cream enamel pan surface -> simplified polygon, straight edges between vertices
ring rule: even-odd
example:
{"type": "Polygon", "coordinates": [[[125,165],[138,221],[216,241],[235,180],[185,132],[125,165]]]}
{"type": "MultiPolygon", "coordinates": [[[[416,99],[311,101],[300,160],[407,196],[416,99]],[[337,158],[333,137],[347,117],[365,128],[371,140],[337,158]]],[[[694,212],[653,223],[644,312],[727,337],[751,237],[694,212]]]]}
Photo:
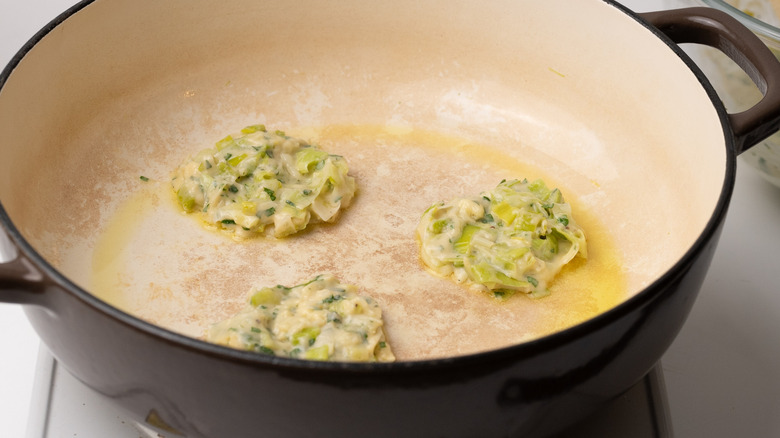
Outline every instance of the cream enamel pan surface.
{"type": "MultiPolygon", "coordinates": [[[[726,149],[717,112],[693,73],[663,42],[611,5],[561,1],[450,2],[298,3],[294,12],[286,2],[201,2],[196,9],[183,2],[121,0],[88,4],[42,39],[21,62],[0,92],[0,197],[13,223],[46,260],[81,287],[150,322],[190,336],[200,336],[205,327],[239,308],[250,285],[293,284],[326,270],[376,296],[385,309],[388,335],[400,360],[463,354],[517,343],[581,321],[638,292],[667,271],[686,253],[707,225],[719,199],[726,172],[726,149]],[[423,210],[436,201],[491,189],[503,178],[542,177],[563,190],[592,231],[593,256],[577,269],[593,269],[582,280],[588,288],[559,286],[547,302],[517,297],[502,305],[428,274],[419,263],[413,230],[423,210]],[[335,225],[316,226],[299,237],[238,242],[202,227],[195,219],[177,212],[168,187],[171,171],[195,152],[243,126],[257,123],[311,140],[346,157],[360,187],[357,199],[335,225]]],[[[572,271],[568,279],[561,284],[577,285],[579,277],[572,271]]]]}

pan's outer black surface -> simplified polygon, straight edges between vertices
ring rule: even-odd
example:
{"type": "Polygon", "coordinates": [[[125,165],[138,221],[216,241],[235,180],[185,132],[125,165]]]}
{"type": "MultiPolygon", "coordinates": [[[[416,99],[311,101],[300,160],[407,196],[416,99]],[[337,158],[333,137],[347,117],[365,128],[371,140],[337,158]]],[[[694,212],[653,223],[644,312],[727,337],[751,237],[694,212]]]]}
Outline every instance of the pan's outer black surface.
{"type": "Polygon", "coordinates": [[[62,290],[48,290],[46,308],[30,306],[25,310],[30,321],[57,358],[78,377],[145,421],[163,430],[208,437],[247,436],[250,430],[261,436],[319,437],[324,436],[363,436],[369,428],[373,437],[544,436],[577,420],[632,385],[648,372],[674,339],[693,304],[715,248],[715,235],[699,253],[650,292],[652,298],[632,305],[631,309],[571,330],[558,336],[513,349],[448,360],[373,366],[347,365],[341,367],[286,361],[260,363],[250,354],[235,354],[227,361],[222,351],[201,344],[135,328],[121,315],[93,301],[62,290]]]}
{"type": "MultiPolygon", "coordinates": [[[[167,434],[202,437],[285,436],[297,437],[348,436],[398,437],[503,436],[544,436],[564,428],[630,387],[649,371],[674,339],[692,307],[715,249],[733,186],[736,154],[777,128],[778,100],[766,69],[780,70],[774,65],[762,65],[768,55],[751,39],[745,46],[730,33],[745,36],[728,18],[699,9],[676,14],[647,15],[677,41],[704,34],[697,42],[740,48],[739,61],[756,66],[758,82],[766,82],[774,104],[744,116],[731,116],[713,99],[724,127],[724,146],[728,149],[725,180],[716,209],[708,225],[689,252],[674,267],[645,290],[613,310],[563,332],[514,347],[473,355],[437,360],[388,364],[333,364],[264,357],[211,345],[146,324],[109,306],[79,288],[49,265],[24,239],[1,207],[0,218],[18,253],[13,261],[0,265],[0,299],[24,304],[28,318],[56,358],[74,375],[138,417],[167,434]]],[[[36,43],[35,38],[11,63],[17,62],[36,43]]],[[[64,14],[59,21],[78,11],[85,3],[64,14]]],[[[37,38],[57,27],[54,21],[37,38]]]]}

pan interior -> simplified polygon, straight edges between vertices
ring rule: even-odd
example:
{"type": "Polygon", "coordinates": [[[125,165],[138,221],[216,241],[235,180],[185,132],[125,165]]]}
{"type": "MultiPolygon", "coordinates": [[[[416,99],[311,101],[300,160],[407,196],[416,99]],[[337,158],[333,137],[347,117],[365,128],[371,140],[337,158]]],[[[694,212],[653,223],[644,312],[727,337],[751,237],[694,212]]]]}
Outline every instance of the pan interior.
{"type": "Polygon", "coordinates": [[[0,91],[0,201],[26,239],[53,265],[86,290],[144,319],[192,337],[243,305],[249,286],[290,285],[327,270],[375,296],[385,308],[388,335],[399,359],[407,360],[468,353],[526,341],[583,321],[638,292],[669,269],[690,248],[711,217],[725,180],[726,150],[718,116],[704,90],[684,63],[654,35],[613,7],[600,1],[388,2],[199,2],[197,7],[176,1],[116,0],[91,3],[48,34],[23,59],[0,91]],[[319,143],[325,149],[345,156],[360,187],[356,200],[335,225],[321,225],[293,239],[234,242],[177,211],[169,186],[171,171],[193,153],[255,122],[319,143]],[[564,272],[549,297],[537,301],[518,296],[502,304],[427,273],[419,263],[413,230],[422,212],[433,202],[492,189],[502,178],[541,178],[563,190],[589,235],[590,257],[564,272]]]}

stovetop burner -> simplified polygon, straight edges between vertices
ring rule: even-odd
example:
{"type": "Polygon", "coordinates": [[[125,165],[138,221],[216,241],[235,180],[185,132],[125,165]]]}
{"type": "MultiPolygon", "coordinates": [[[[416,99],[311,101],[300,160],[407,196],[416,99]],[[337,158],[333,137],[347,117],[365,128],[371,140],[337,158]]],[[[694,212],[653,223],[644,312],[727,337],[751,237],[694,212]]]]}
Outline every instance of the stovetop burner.
{"type": "MultiPolygon", "coordinates": [[[[62,437],[97,438],[178,438],[153,430],[148,426],[125,418],[121,410],[111,404],[102,396],[76,379],[57,362],[43,345],[40,350],[37,364],[30,424],[39,429],[28,430],[27,438],[58,438],[62,437]]],[[[671,438],[671,425],[661,367],[657,365],[640,383],[581,423],[555,438],[594,436],[605,438],[617,437],[654,438],[671,438]]]]}

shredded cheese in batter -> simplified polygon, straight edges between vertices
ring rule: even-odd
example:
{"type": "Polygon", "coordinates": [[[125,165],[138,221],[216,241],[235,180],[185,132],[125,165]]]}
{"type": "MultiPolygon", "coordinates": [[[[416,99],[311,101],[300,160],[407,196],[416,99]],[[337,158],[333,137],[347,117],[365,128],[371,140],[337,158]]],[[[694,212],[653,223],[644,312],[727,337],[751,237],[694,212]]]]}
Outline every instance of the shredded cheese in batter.
{"type": "Polygon", "coordinates": [[[577,255],[587,257],[585,235],[573,218],[570,205],[566,203],[559,189],[549,190],[542,180],[503,181],[492,191],[483,193],[477,197],[456,199],[435,204],[424,213],[417,228],[422,261],[433,273],[445,277],[452,277],[457,283],[464,283],[475,289],[492,292],[496,297],[507,297],[517,292],[530,294],[535,298],[549,294],[547,286],[562,267],[577,255]]]}

